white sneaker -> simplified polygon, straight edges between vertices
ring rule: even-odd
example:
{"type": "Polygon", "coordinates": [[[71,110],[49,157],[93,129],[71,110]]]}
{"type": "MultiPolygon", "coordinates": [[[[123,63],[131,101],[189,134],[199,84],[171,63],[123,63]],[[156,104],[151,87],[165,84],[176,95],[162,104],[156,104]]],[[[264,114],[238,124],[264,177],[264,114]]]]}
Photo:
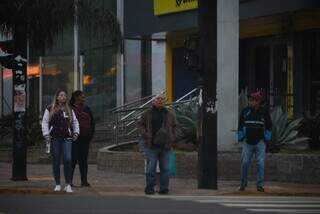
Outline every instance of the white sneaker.
{"type": "Polygon", "coordinates": [[[64,191],[68,193],[72,193],[73,191],[71,187],[72,186],[68,184],[68,185],[65,186],[64,191]]]}
{"type": "Polygon", "coordinates": [[[61,191],[61,185],[56,185],[54,189],[55,192],[60,191],[61,191]]]}

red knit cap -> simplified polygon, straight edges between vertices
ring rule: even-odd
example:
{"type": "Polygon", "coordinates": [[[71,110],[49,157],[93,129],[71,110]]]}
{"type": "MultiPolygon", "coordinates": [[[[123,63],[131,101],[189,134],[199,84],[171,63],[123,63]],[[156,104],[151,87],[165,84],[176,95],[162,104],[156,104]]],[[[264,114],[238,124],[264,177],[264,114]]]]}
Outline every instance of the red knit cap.
{"type": "Polygon", "coordinates": [[[254,99],[255,100],[260,103],[261,102],[263,97],[262,92],[258,91],[254,92],[253,91],[250,95],[250,97],[254,99]]]}

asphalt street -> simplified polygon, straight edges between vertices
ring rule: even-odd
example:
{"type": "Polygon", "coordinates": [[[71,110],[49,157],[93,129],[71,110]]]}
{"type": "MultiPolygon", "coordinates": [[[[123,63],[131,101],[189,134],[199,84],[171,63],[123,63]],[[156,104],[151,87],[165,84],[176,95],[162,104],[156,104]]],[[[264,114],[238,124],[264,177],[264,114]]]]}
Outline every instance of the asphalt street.
{"type": "Polygon", "coordinates": [[[8,195],[0,195],[0,213],[3,214],[29,214],[39,213],[43,214],[62,213],[99,213],[122,214],[158,214],[162,213],[171,214],[213,214],[211,213],[224,214],[267,213],[271,214],[280,213],[300,214],[320,213],[320,198],[304,197],[245,197],[223,196],[159,196],[161,195],[149,196],[82,196],[70,194],[52,195],[27,195],[12,194],[8,195]]]}

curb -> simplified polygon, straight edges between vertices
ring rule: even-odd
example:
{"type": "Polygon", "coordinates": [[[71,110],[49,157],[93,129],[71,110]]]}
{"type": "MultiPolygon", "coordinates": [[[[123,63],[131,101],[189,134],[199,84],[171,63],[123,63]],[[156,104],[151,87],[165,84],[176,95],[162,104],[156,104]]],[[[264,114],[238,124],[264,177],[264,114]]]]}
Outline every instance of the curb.
{"type": "MultiPolygon", "coordinates": [[[[75,190],[74,193],[67,193],[63,191],[58,192],[54,192],[51,188],[29,187],[6,187],[4,188],[0,188],[0,195],[7,194],[13,194],[36,195],[83,195],[83,194],[87,195],[92,193],[100,196],[136,196],[138,197],[145,196],[144,192],[139,189],[141,188],[130,188],[125,190],[123,189],[119,191],[115,191],[112,187],[108,188],[89,188],[87,192],[79,191],[75,190]]],[[[236,191],[228,192],[214,192],[201,194],[201,193],[192,194],[192,195],[207,196],[236,196],[240,197],[255,196],[259,197],[268,196],[276,196],[299,197],[320,197],[320,192],[285,192],[287,191],[279,192],[274,192],[267,189],[265,192],[248,191],[240,192],[236,191]]],[[[176,192],[178,193],[174,192],[168,195],[176,196],[191,195],[185,192],[183,193],[176,192]]]]}
{"type": "Polygon", "coordinates": [[[5,194],[23,194],[27,195],[31,194],[40,195],[57,195],[66,194],[66,193],[62,191],[58,192],[54,192],[54,191],[48,188],[44,188],[26,187],[23,188],[19,187],[9,187],[5,188],[0,188],[0,195],[5,194]]]}

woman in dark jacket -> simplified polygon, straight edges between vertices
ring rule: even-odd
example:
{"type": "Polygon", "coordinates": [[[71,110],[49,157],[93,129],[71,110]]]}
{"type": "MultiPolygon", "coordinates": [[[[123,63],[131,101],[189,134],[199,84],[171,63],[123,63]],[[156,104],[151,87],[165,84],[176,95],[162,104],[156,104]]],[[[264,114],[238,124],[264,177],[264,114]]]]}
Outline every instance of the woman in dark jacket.
{"type": "Polygon", "coordinates": [[[81,187],[89,187],[90,185],[87,180],[88,166],[88,159],[89,145],[94,133],[95,128],[95,124],[93,116],[91,111],[89,107],[85,105],[85,97],[82,91],[79,90],[72,93],[72,98],[71,96],[70,104],[79,122],[80,131],[80,135],[77,140],[77,141],[72,144],[72,172],[71,181],[73,180],[73,176],[76,165],[78,162],[81,176],[81,187]]]}
{"type": "Polygon", "coordinates": [[[64,190],[69,193],[73,192],[71,185],[72,157],[71,159],[72,142],[77,140],[77,138],[79,135],[79,126],[78,121],[73,110],[69,106],[66,101],[67,99],[67,92],[64,90],[57,90],[51,105],[45,110],[44,115],[42,121],[42,131],[44,138],[47,140],[45,141],[50,143],[50,152],[52,156],[52,164],[54,177],[56,186],[55,185],[54,191],[61,191],[60,178],[60,159],[63,154],[64,171],[65,179],[65,186],[64,190]]]}

